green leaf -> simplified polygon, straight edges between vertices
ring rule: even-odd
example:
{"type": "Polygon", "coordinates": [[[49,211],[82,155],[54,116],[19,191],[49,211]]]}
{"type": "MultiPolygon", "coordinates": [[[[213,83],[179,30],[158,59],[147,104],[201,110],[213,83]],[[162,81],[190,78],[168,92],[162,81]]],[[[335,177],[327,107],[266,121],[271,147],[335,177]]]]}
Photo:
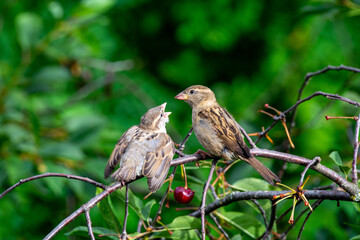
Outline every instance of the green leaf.
{"type": "Polygon", "coordinates": [[[347,166],[343,164],[342,160],[339,153],[336,151],[334,151],[330,153],[329,157],[334,161],[337,166],[339,166],[340,169],[342,173],[346,176],[348,175],[351,169],[347,166]]]}
{"type": "Polygon", "coordinates": [[[265,230],[265,226],[258,220],[253,216],[238,212],[225,212],[227,213],[219,214],[221,213],[216,213],[216,215],[236,228],[241,231],[248,235],[250,237],[255,239],[256,238],[260,236],[265,230]]]}
{"type": "Polygon", "coordinates": [[[19,42],[23,50],[28,50],[32,47],[39,41],[40,37],[40,33],[42,29],[42,22],[41,18],[37,15],[33,13],[25,12],[26,13],[22,13],[18,14],[15,20],[16,24],[17,36],[19,42]]]}
{"type": "Polygon", "coordinates": [[[117,1],[111,0],[83,0],[85,1],[81,1],[81,3],[79,6],[76,10],[74,14],[78,17],[80,16],[85,20],[89,18],[94,17],[106,11],[113,6],[116,2],[117,1]]]}
{"type": "Polygon", "coordinates": [[[330,153],[329,157],[339,166],[343,165],[342,160],[338,152],[336,151],[334,151],[330,153]]]}
{"type": "Polygon", "coordinates": [[[258,178],[246,178],[236,181],[233,185],[232,183],[232,187],[238,190],[243,191],[266,191],[270,190],[269,187],[270,185],[265,180],[258,178]]]}
{"type": "Polygon", "coordinates": [[[238,234],[234,236],[230,239],[233,240],[242,240],[242,236],[239,234],[238,234]]]}
{"type": "Polygon", "coordinates": [[[353,205],[357,212],[360,213],[360,203],[356,202],[353,202],[353,205]]]}
{"type": "Polygon", "coordinates": [[[182,216],[175,218],[172,223],[170,223],[167,227],[171,230],[182,230],[193,229],[197,229],[201,228],[201,223],[200,219],[194,217],[188,216],[182,216]]]}
{"type": "Polygon", "coordinates": [[[200,229],[201,227],[201,223],[200,219],[188,216],[181,216],[174,219],[173,222],[168,225],[167,226],[168,229],[163,229],[162,231],[154,233],[152,236],[154,237],[158,237],[158,238],[162,237],[170,239],[180,239],[185,240],[198,239],[198,237],[195,231],[195,229],[200,229]],[[168,230],[173,231],[171,235],[168,230]]]}
{"type": "MultiPolygon", "coordinates": [[[[95,237],[99,235],[107,235],[102,237],[100,238],[102,239],[109,239],[118,240],[117,233],[105,228],[99,227],[93,227],[93,232],[95,237]]],[[[88,228],[85,226],[79,226],[65,234],[69,236],[71,236],[69,235],[76,236],[89,237],[88,232],[88,228]]]]}
{"type": "Polygon", "coordinates": [[[165,228],[164,231],[158,232],[151,235],[152,237],[157,238],[162,238],[175,240],[174,239],[184,240],[188,240],[199,239],[197,234],[195,230],[178,230],[172,231],[171,235],[165,228]]]}
{"type": "Polygon", "coordinates": [[[51,1],[48,5],[49,12],[50,12],[55,19],[59,19],[63,17],[64,13],[64,9],[63,9],[61,4],[57,2],[53,1],[51,1]]]}
{"type": "MultiPolygon", "coordinates": [[[[108,227],[118,233],[120,233],[120,227],[119,222],[115,215],[111,206],[111,199],[110,197],[106,197],[106,198],[99,202],[97,205],[108,227]]],[[[96,190],[96,195],[100,194],[103,190],[104,189],[98,188],[96,190]]]]}
{"type": "Polygon", "coordinates": [[[143,208],[141,210],[142,215],[144,218],[145,219],[149,219],[151,211],[151,210],[153,206],[156,202],[153,198],[151,201],[147,202],[143,208]]]}
{"type": "Polygon", "coordinates": [[[353,237],[348,240],[360,240],[360,235],[357,235],[353,237]]]}

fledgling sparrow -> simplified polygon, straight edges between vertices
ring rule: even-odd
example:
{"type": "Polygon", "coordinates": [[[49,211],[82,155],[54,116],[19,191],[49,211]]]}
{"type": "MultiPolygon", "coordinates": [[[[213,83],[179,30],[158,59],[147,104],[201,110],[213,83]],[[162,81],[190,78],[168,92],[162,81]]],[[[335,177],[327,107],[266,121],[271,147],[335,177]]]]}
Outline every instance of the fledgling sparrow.
{"type": "Polygon", "coordinates": [[[165,124],[168,123],[171,112],[165,112],[166,103],[148,110],[141,118],[140,124],[133,126],[124,133],[117,143],[108,161],[105,171],[105,178],[110,176],[119,181],[127,182],[135,179],[140,176],[146,176],[150,192],[154,192],[161,187],[169,171],[171,161],[174,155],[174,144],[170,137],[166,132],[165,124]],[[112,172],[118,164],[119,168],[113,173],[112,172]]]}
{"type": "Polygon", "coordinates": [[[195,85],[186,89],[175,97],[176,99],[183,100],[189,104],[192,109],[192,122],[194,131],[197,138],[201,145],[212,155],[227,160],[234,160],[241,159],[249,164],[267,181],[271,184],[274,184],[274,181],[281,182],[277,175],[270,170],[251,154],[249,149],[244,140],[241,132],[237,126],[235,119],[230,115],[228,111],[220,106],[217,102],[214,93],[207,87],[199,85],[195,85]]]}

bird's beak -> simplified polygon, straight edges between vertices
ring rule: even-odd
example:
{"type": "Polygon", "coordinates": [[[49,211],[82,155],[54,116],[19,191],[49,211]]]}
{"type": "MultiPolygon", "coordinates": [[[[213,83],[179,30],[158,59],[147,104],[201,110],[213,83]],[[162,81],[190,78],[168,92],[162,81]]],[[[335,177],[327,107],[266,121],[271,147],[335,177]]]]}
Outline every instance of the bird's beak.
{"type": "Polygon", "coordinates": [[[161,107],[165,110],[165,108],[167,104],[167,102],[166,102],[162,104],[161,103],[161,107]]]}
{"type": "Polygon", "coordinates": [[[169,115],[173,112],[165,112],[165,117],[169,117],[169,115]]]}
{"type": "Polygon", "coordinates": [[[174,99],[183,100],[187,100],[188,99],[188,95],[182,92],[180,93],[174,97],[176,98],[174,99]]]}

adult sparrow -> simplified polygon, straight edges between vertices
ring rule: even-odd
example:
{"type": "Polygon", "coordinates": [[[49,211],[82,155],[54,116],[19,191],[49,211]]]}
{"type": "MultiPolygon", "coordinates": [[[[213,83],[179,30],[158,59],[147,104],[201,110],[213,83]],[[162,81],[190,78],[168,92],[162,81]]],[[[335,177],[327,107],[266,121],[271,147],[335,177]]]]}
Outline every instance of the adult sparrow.
{"type": "Polygon", "coordinates": [[[128,182],[135,179],[140,176],[146,176],[150,192],[154,192],[161,187],[168,173],[171,161],[174,155],[174,144],[170,137],[166,132],[165,124],[169,121],[168,117],[172,112],[165,112],[166,103],[165,103],[147,111],[141,118],[140,124],[133,126],[124,133],[117,143],[108,161],[105,171],[105,178],[110,176],[119,181],[128,182]],[[118,164],[119,168],[113,173],[112,172],[118,164]]]}
{"type": "Polygon", "coordinates": [[[176,99],[183,100],[189,104],[192,109],[192,123],[195,134],[198,140],[205,149],[213,156],[227,160],[234,160],[241,159],[249,164],[267,181],[271,184],[274,184],[274,181],[281,182],[277,175],[270,170],[251,154],[249,149],[244,140],[241,132],[238,127],[237,123],[227,110],[220,106],[217,102],[214,93],[207,87],[199,85],[195,85],[186,89],[175,97],[176,99]]]}

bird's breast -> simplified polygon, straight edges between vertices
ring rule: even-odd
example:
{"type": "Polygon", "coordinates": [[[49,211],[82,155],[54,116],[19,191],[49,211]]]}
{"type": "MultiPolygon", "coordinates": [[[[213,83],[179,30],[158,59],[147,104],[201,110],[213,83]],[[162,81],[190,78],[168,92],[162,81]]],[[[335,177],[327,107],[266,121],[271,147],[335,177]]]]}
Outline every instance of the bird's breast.
{"type": "Polygon", "coordinates": [[[222,142],[218,137],[215,128],[211,123],[209,120],[205,119],[197,118],[198,119],[193,119],[193,122],[194,132],[198,140],[203,147],[210,153],[221,158],[223,146],[222,142]]]}

